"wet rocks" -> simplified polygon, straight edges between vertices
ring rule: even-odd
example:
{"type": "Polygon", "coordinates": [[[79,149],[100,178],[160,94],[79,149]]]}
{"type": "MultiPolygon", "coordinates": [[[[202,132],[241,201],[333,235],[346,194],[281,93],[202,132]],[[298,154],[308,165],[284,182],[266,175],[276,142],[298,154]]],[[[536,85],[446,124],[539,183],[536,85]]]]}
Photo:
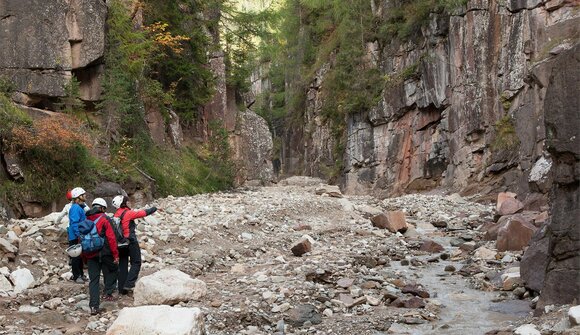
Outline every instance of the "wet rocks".
{"type": "Polygon", "coordinates": [[[443,251],[445,249],[440,244],[434,241],[430,240],[423,241],[420,247],[419,250],[431,253],[438,253],[443,251]]]}
{"type": "Polygon", "coordinates": [[[124,308],[106,333],[108,335],[130,335],[147,334],[170,335],[206,335],[203,314],[199,308],[179,308],[167,306],[142,306],[140,307],[124,308]]]}

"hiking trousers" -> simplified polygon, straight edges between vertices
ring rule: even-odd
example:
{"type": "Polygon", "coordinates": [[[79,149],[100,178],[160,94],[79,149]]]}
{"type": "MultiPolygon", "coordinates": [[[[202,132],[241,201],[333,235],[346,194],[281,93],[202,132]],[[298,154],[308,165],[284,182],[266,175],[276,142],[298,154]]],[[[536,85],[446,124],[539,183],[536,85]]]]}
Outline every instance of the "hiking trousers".
{"type": "Polygon", "coordinates": [[[104,282],[105,286],[104,290],[105,294],[110,295],[114,292],[117,280],[118,266],[114,262],[113,255],[108,255],[106,256],[98,256],[88,259],[87,263],[89,276],[90,280],[89,285],[89,293],[90,297],[89,304],[90,307],[98,308],[100,304],[100,274],[103,273],[104,282]]]}
{"type": "MultiPolygon", "coordinates": [[[[80,277],[83,277],[83,262],[81,257],[70,257],[69,255],[69,257],[71,261],[72,275],[73,275],[72,280],[74,280],[80,277]]],[[[76,240],[69,240],[69,246],[75,245],[79,243],[78,240],[74,239],[76,240]]]]}
{"type": "Polygon", "coordinates": [[[119,293],[126,293],[124,288],[134,288],[140,272],[141,264],[141,254],[140,247],[136,238],[130,240],[128,247],[119,249],[119,266],[118,285],[119,293]],[[129,259],[130,261],[130,270],[129,267],[129,259]]]}

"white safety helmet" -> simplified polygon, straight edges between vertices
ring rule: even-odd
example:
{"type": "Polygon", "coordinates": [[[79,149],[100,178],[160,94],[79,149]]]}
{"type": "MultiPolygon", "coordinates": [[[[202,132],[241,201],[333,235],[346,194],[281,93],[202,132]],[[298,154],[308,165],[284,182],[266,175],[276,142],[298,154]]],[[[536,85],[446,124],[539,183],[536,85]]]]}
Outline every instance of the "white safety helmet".
{"type": "Polygon", "coordinates": [[[86,193],[84,189],[80,187],[76,187],[71,191],[71,195],[73,199],[77,198],[82,195],[86,193]]]}
{"type": "Polygon", "coordinates": [[[119,196],[115,196],[112,201],[113,206],[118,209],[119,207],[120,209],[122,202],[123,204],[124,196],[122,195],[117,195],[119,196]]]}
{"type": "Polygon", "coordinates": [[[95,198],[92,203],[93,208],[96,205],[100,206],[104,208],[107,208],[107,204],[105,200],[102,198],[95,198]]]}
{"type": "Polygon", "coordinates": [[[82,248],[81,244],[75,244],[66,249],[66,253],[71,257],[78,257],[80,256],[82,252],[82,248]]]}

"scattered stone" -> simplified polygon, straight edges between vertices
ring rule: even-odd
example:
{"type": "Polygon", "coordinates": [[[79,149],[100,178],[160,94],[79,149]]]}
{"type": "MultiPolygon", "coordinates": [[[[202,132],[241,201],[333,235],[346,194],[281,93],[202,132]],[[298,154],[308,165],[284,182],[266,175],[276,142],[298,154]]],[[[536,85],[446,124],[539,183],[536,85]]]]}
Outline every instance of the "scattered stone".
{"type": "Polygon", "coordinates": [[[284,319],[288,323],[296,327],[302,327],[306,322],[310,322],[312,324],[320,324],[322,321],[321,314],[317,311],[315,306],[308,304],[302,304],[304,305],[299,305],[292,309],[288,313],[288,317],[284,319]]]}
{"type": "Polygon", "coordinates": [[[26,313],[35,314],[40,312],[40,308],[35,306],[27,305],[22,305],[21,307],[20,305],[18,312],[22,313],[26,313]]]}
{"type": "Polygon", "coordinates": [[[56,309],[63,304],[62,300],[60,297],[56,297],[56,298],[51,299],[43,303],[43,307],[51,310],[55,310],[56,309]]]}
{"type": "Polygon", "coordinates": [[[474,257],[482,260],[494,260],[497,254],[496,252],[485,247],[481,247],[477,249],[476,248],[474,255],[474,257]]]}
{"type": "Polygon", "coordinates": [[[522,285],[522,282],[520,277],[519,268],[513,268],[511,269],[507,271],[509,271],[513,269],[517,269],[517,270],[509,272],[507,272],[501,275],[502,285],[502,289],[505,290],[512,290],[516,287],[522,285]]]}
{"type": "Polygon", "coordinates": [[[519,299],[523,299],[526,292],[527,292],[525,288],[523,287],[518,287],[513,290],[514,297],[515,296],[519,299]]]}
{"type": "Polygon", "coordinates": [[[315,193],[318,195],[325,195],[325,194],[331,197],[333,197],[342,198],[343,196],[341,192],[339,187],[335,185],[321,185],[315,189],[315,193]]]}
{"type": "Polygon", "coordinates": [[[298,241],[296,242],[292,245],[291,250],[294,255],[299,257],[306,253],[310,252],[312,249],[312,244],[309,237],[303,237],[298,241]]]}
{"type": "Polygon", "coordinates": [[[515,329],[514,334],[517,335],[541,335],[541,333],[537,330],[533,324],[525,324],[515,329]]]}
{"type": "Polygon", "coordinates": [[[352,286],[354,282],[354,279],[348,278],[342,278],[336,282],[337,286],[345,288],[348,288],[352,286]]]}
{"type": "Polygon", "coordinates": [[[409,293],[415,296],[418,296],[424,298],[429,298],[430,294],[422,288],[422,286],[414,284],[409,284],[411,285],[407,285],[402,288],[402,293],[409,293]]]}
{"type": "Polygon", "coordinates": [[[394,233],[399,232],[403,233],[407,230],[408,226],[405,217],[405,213],[401,211],[388,211],[370,218],[373,226],[383,229],[388,229],[389,231],[394,233]]]}
{"type": "Polygon", "coordinates": [[[455,272],[456,270],[455,266],[451,265],[447,265],[447,267],[446,265],[444,271],[449,272],[455,272]]]}
{"type": "Polygon", "coordinates": [[[206,335],[203,314],[199,308],[179,308],[162,305],[160,306],[143,306],[139,307],[123,308],[120,312],[118,317],[107,331],[105,335],[134,335],[145,334],[168,335],[206,335]]]}
{"type": "Polygon", "coordinates": [[[442,246],[436,242],[435,242],[431,240],[425,240],[421,245],[419,250],[431,253],[436,253],[441,252],[444,250],[443,246],[442,246]]]}

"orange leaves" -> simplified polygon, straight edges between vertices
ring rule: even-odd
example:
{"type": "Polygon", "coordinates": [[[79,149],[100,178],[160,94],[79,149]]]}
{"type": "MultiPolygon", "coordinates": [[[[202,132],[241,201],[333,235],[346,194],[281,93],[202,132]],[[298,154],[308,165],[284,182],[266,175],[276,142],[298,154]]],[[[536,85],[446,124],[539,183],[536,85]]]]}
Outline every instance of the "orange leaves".
{"type": "Polygon", "coordinates": [[[168,23],[156,22],[144,28],[152,35],[152,36],[155,43],[162,47],[166,47],[170,49],[175,53],[179,54],[183,51],[182,42],[190,40],[190,38],[182,35],[173,35],[171,32],[167,31],[168,23]]]}
{"type": "Polygon", "coordinates": [[[12,129],[12,135],[10,143],[11,148],[18,153],[30,150],[38,149],[54,153],[56,156],[61,151],[65,151],[77,145],[81,145],[87,147],[91,146],[89,139],[85,134],[79,121],[68,115],[60,115],[33,121],[32,127],[18,126],[12,129]]]}

